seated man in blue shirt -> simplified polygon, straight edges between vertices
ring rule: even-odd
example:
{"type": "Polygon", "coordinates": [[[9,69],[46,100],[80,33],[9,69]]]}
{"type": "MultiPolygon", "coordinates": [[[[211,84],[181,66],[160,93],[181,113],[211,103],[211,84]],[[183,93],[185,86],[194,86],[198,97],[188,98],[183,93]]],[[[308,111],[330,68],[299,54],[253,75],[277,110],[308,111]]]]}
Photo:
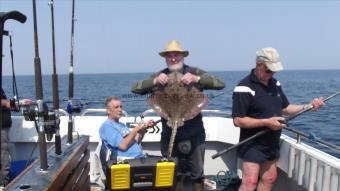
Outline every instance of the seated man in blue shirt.
{"type": "Polygon", "coordinates": [[[100,128],[99,133],[102,140],[102,148],[111,152],[109,154],[105,153],[106,156],[102,156],[104,152],[101,152],[101,160],[103,164],[103,157],[105,157],[105,161],[107,161],[109,157],[114,160],[118,159],[123,159],[140,158],[145,156],[139,144],[143,138],[147,128],[154,125],[154,121],[150,120],[143,124],[137,126],[131,130],[123,123],[119,122],[119,120],[123,114],[122,103],[118,97],[108,97],[105,103],[108,116],[108,119],[104,121],[100,128]]]}

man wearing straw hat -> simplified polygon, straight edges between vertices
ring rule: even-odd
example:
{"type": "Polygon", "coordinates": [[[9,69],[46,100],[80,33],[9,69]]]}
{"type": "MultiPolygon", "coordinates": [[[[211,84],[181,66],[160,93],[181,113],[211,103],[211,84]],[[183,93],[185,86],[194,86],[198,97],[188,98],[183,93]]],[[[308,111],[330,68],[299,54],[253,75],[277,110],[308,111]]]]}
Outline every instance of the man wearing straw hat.
{"type": "MultiPolygon", "coordinates": [[[[167,65],[167,67],[159,72],[151,75],[148,79],[142,80],[134,84],[132,88],[132,92],[142,95],[155,92],[159,86],[164,86],[169,82],[168,74],[175,71],[183,74],[181,81],[184,85],[189,85],[193,84],[202,91],[205,89],[214,89],[218,90],[224,88],[224,82],[217,78],[198,68],[192,67],[184,64],[184,58],[188,56],[189,52],[183,49],[180,43],[176,40],[172,40],[166,45],[165,50],[159,53],[160,56],[164,58],[167,65]]],[[[179,159],[179,172],[182,173],[189,172],[190,174],[193,185],[193,190],[203,190],[203,178],[204,174],[203,170],[205,147],[205,132],[202,119],[202,115],[200,112],[198,115],[191,119],[184,122],[184,126],[178,128],[175,139],[173,155],[179,159]],[[180,145],[184,145],[186,149],[182,149],[180,145]]],[[[163,156],[165,156],[168,150],[169,142],[172,130],[167,124],[166,119],[162,118],[161,150],[163,156]]],[[[183,190],[183,181],[184,176],[180,176],[177,182],[177,190],[183,190]]]]}
{"type": "Polygon", "coordinates": [[[308,104],[302,105],[298,105],[290,104],[281,87],[280,82],[272,76],[283,69],[279,54],[275,48],[269,47],[256,51],[256,64],[255,68],[251,70],[250,74],[243,79],[234,89],[233,98],[232,115],[235,126],[241,127],[240,137],[240,141],[250,137],[259,132],[269,128],[271,130],[260,137],[250,140],[239,147],[237,151],[239,156],[242,160],[242,181],[239,191],[252,191],[256,189],[260,191],[267,190],[271,190],[277,178],[277,163],[280,153],[280,140],[281,130],[285,127],[283,115],[294,115],[306,109],[311,108],[315,110],[321,107],[324,103],[322,98],[317,98],[313,100],[308,104]]]}

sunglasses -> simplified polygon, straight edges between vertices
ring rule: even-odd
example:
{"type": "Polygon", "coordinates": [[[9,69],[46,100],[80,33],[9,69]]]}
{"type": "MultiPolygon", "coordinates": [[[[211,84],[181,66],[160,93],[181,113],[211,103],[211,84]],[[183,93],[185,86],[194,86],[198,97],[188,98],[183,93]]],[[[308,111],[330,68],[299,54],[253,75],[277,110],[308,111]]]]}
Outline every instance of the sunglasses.
{"type": "Polygon", "coordinates": [[[272,71],[267,68],[266,67],[265,72],[269,74],[270,73],[274,74],[275,72],[272,71]]]}
{"type": "Polygon", "coordinates": [[[272,74],[276,73],[272,71],[268,69],[268,68],[264,63],[258,62],[256,63],[258,68],[259,66],[262,70],[262,67],[265,71],[265,73],[272,74]]]}

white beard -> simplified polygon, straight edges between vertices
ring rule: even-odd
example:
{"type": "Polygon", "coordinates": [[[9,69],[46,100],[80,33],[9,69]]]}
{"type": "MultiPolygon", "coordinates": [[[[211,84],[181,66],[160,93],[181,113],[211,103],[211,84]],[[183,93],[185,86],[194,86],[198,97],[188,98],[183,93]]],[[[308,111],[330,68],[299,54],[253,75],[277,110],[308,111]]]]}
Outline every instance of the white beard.
{"type": "Polygon", "coordinates": [[[168,65],[168,70],[169,68],[170,72],[179,71],[183,68],[183,62],[181,62],[183,61],[179,62],[176,64],[172,65],[168,65]]]}

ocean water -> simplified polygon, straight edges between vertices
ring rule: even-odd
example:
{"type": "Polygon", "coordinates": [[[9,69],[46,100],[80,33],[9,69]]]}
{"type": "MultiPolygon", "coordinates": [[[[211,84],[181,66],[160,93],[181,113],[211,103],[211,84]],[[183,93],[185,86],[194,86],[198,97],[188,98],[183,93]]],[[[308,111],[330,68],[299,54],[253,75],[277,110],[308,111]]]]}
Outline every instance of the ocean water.
{"type": "MultiPolygon", "coordinates": [[[[146,102],[147,97],[133,94],[130,91],[132,84],[138,80],[148,77],[151,73],[121,73],[119,74],[87,74],[75,75],[74,98],[83,104],[83,108],[103,108],[105,98],[112,95],[122,97],[124,108],[130,115],[137,115],[150,108],[146,102]]],[[[301,70],[297,71],[285,71],[275,74],[274,77],[279,80],[291,104],[292,103],[308,103],[315,97],[326,97],[340,90],[340,70],[308,70],[304,71],[301,70]]],[[[328,101],[325,106],[317,112],[307,112],[290,121],[288,126],[307,134],[312,133],[321,139],[335,145],[340,146],[340,95],[328,101]]],[[[233,89],[238,82],[250,72],[248,71],[229,71],[225,72],[211,72],[211,73],[225,80],[226,86],[223,90],[217,91],[205,91],[209,98],[209,104],[206,109],[231,110],[232,102],[231,98],[233,89]]],[[[34,76],[17,76],[17,85],[20,98],[29,98],[35,101],[35,91],[34,76]]],[[[59,75],[59,86],[60,108],[66,109],[68,97],[68,75],[59,75]]],[[[44,75],[43,78],[43,98],[52,108],[52,93],[51,76],[44,75]]],[[[5,76],[3,79],[3,85],[8,97],[12,97],[12,76],[5,76]]],[[[307,140],[307,143],[339,158],[340,158],[340,153],[336,152],[307,140]]]]}

